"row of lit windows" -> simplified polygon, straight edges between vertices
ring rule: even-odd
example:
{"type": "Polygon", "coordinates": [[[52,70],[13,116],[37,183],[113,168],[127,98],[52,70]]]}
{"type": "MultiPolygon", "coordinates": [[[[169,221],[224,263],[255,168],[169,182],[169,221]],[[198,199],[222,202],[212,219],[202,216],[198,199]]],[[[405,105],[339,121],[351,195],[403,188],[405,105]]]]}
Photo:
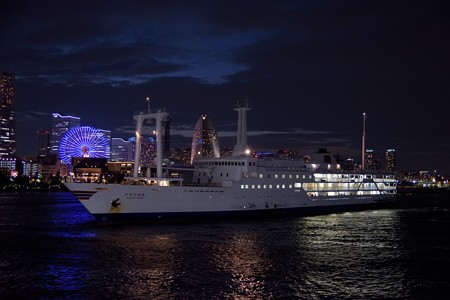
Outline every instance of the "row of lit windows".
{"type": "Polygon", "coordinates": [[[318,174],[314,174],[315,178],[322,179],[327,179],[328,182],[332,179],[340,179],[338,178],[347,179],[347,178],[354,179],[373,179],[371,178],[378,179],[395,179],[394,175],[378,174],[374,175],[370,174],[324,174],[316,173],[318,174]]]}
{"type": "Polygon", "coordinates": [[[240,166],[244,166],[246,162],[242,161],[199,161],[194,164],[201,166],[218,165],[223,165],[240,166]]]}
{"type": "Polygon", "coordinates": [[[391,183],[379,184],[378,186],[374,183],[345,183],[341,182],[339,183],[305,183],[303,186],[306,191],[316,191],[333,190],[337,191],[342,190],[373,190],[382,189],[382,190],[394,187],[395,189],[396,183],[391,183]]]}
{"type": "MultiPolygon", "coordinates": [[[[354,195],[354,192],[334,192],[330,191],[328,192],[309,192],[306,194],[310,197],[327,196],[327,197],[332,196],[349,196],[354,195]]],[[[380,191],[358,191],[357,190],[356,195],[377,195],[381,194],[380,191]]],[[[393,191],[388,191],[390,192],[385,192],[388,193],[396,193],[393,191]]]]}
{"type": "Polygon", "coordinates": [[[286,185],[287,184],[278,184],[274,185],[270,184],[262,184],[264,185],[258,184],[251,184],[253,185],[245,184],[241,184],[241,189],[274,189],[272,188],[281,189],[286,189],[286,188],[290,189],[294,188],[298,189],[301,188],[302,184],[300,183],[294,183],[294,185],[290,184],[286,185]]]}
{"type": "MultiPolygon", "coordinates": [[[[348,174],[343,175],[341,174],[313,174],[316,179],[322,180],[326,179],[326,181],[337,181],[337,179],[348,178],[348,174]]],[[[312,179],[313,175],[305,175],[295,174],[295,176],[292,174],[287,175],[283,174],[279,175],[280,174],[273,174],[273,178],[278,179],[278,178],[287,179],[285,178],[293,179],[291,178],[299,179],[300,177],[304,179],[308,178],[312,179]]],[[[363,178],[371,179],[373,175],[350,175],[351,180],[352,179],[365,179],[363,178]]],[[[385,179],[394,179],[394,175],[383,175],[384,180],[385,179]]],[[[258,178],[264,178],[264,174],[260,173],[258,178]]],[[[271,174],[267,174],[267,178],[271,178],[271,174]]]]}
{"type": "MultiPolygon", "coordinates": [[[[348,178],[348,174],[343,175],[339,174],[314,174],[315,179],[325,179],[328,181],[332,181],[332,179],[344,178],[348,178]]],[[[297,179],[301,178],[305,179],[307,178],[312,179],[312,175],[308,175],[308,176],[304,174],[303,175],[297,174],[294,175],[290,174],[289,175],[281,174],[281,179],[289,178],[291,179],[295,177],[297,179]]],[[[352,179],[361,179],[365,178],[370,179],[372,178],[372,175],[350,175],[351,180],[352,179]]],[[[388,179],[394,179],[394,175],[383,175],[383,178],[388,179]]],[[[277,179],[280,178],[280,174],[275,174],[274,173],[273,178],[277,179]]],[[[264,174],[260,173],[259,176],[260,178],[264,178],[264,174]]],[[[271,178],[271,174],[267,174],[267,178],[271,178]]]]}
{"type": "MultiPolygon", "coordinates": [[[[302,176],[298,175],[300,174],[295,174],[295,176],[292,174],[287,175],[283,174],[281,174],[281,177],[283,179],[290,178],[288,179],[296,178],[294,179],[299,179],[301,177],[305,180],[307,178],[306,175],[303,174],[302,176]]],[[[280,178],[280,175],[278,174],[273,174],[273,178],[277,179],[280,178]]],[[[264,178],[264,174],[260,173],[259,176],[259,178],[264,178]]],[[[267,174],[267,178],[271,178],[271,174],[267,174]]],[[[312,175],[309,175],[308,177],[310,179],[312,179],[312,175]]]]}
{"type": "Polygon", "coordinates": [[[183,192],[198,192],[213,193],[222,193],[225,191],[221,190],[183,190],[183,192]]]}
{"type": "MultiPolygon", "coordinates": [[[[378,191],[377,187],[372,183],[362,185],[358,187],[351,184],[352,186],[347,185],[349,184],[319,184],[307,183],[304,187],[306,191],[317,191],[332,190],[338,193],[339,190],[346,190],[353,191],[357,189],[360,191],[363,190],[367,191],[368,190],[378,191]]],[[[287,189],[285,188],[291,189],[293,188],[298,189],[302,187],[302,183],[296,183],[292,184],[278,184],[274,185],[270,184],[250,184],[252,185],[246,184],[241,184],[241,189],[287,189]]]]}

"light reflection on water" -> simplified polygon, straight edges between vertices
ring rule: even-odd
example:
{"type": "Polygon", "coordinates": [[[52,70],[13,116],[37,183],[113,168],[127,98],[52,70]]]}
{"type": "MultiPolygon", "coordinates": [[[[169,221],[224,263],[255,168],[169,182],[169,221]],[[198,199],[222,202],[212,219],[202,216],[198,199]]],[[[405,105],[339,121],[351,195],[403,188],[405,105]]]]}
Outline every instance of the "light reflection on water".
{"type": "Polygon", "coordinates": [[[216,245],[213,250],[214,255],[212,264],[219,272],[231,275],[227,282],[228,289],[222,292],[219,296],[234,298],[245,297],[243,298],[260,299],[274,296],[267,290],[266,283],[266,277],[268,272],[272,267],[271,262],[260,240],[255,232],[241,231],[229,233],[229,236],[225,236],[223,243],[216,245]]]}
{"type": "MultiPolygon", "coordinates": [[[[385,211],[373,211],[327,215],[303,218],[298,224],[297,239],[304,257],[307,262],[309,271],[307,275],[310,291],[321,297],[333,294],[339,297],[349,297],[355,294],[359,297],[369,297],[376,295],[383,298],[388,297],[398,298],[404,294],[405,290],[402,284],[405,276],[402,269],[395,266],[391,261],[400,259],[401,254],[398,250],[400,246],[398,242],[400,237],[396,229],[400,227],[397,211],[383,210],[385,211]]],[[[300,296],[304,291],[304,287],[301,287],[300,296]]]]}
{"type": "Polygon", "coordinates": [[[19,197],[0,197],[0,239],[5,242],[0,247],[0,294],[9,297],[26,296],[32,293],[37,298],[60,298],[89,299],[108,298],[159,299],[200,298],[204,299],[353,298],[414,298],[449,289],[448,283],[443,278],[449,274],[449,212],[445,210],[385,210],[347,213],[306,217],[248,221],[229,221],[171,225],[138,225],[97,227],[81,205],[70,194],[29,197],[25,202],[19,197]],[[436,255],[430,256],[430,250],[436,255]]]}
{"type": "MultiPolygon", "coordinates": [[[[173,283],[176,272],[176,258],[177,240],[173,234],[157,234],[153,235],[139,234],[134,234],[128,231],[126,235],[115,238],[115,247],[123,250],[122,254],[113,258],[119,261],[117,271],[124,280],[123,285],[114,286],[114,289],[120,294],[134,299],[149,296],[152,298],[164,297],[170,289],[173,283]]],[[[141,230],[144,228],[136,228],[141,230]]]]}

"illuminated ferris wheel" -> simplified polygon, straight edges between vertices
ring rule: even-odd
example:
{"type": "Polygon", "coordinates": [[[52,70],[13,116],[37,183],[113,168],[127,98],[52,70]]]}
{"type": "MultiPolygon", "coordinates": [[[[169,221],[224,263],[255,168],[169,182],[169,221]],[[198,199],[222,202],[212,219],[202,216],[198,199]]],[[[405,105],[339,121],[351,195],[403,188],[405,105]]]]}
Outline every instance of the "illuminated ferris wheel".
{"type": "Polygon", "coordinates": [[[96,158],[107,158],[109,154],[109,142],[105,135],[98,129],[88,126],[78,126],[71,129],[65,134],[61,140],[59,147],[60,156],[61,160],[67,164],[71,164],[72,157],[79,158],[85,157],[96,158]]]}

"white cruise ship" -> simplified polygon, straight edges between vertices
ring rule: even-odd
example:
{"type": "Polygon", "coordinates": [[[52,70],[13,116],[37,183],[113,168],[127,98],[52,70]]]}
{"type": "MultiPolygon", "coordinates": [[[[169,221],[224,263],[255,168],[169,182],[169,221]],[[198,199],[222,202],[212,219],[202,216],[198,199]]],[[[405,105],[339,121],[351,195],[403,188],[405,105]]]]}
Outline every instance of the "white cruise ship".
{"type": "MultiPolygon", "coordinates": [[[[329,156],[306,164],[301,161],[271,159],[250,157],[245,153],[247,140],[246,131],[246,113],[248,106],[235,108],[239,112],[237,142],[232,156],[227,158],[196,159],[188,181],[181,177],[170,177],[162,164],[161,122],[168,116],[167,112],[161,110],[150,113],[144,113],[134,116],[137,123],[136,142],[138,146],[142,123],[149,119],[156,120],[157,153],[156,177],[138,177],[139,157],[135,156],[134,176],[126,179],[119,184],[69,182],[65,184],[96,219],[99,223],[134,222],[158,222],[225,217],[246,217],[285,214],[308,214],[367,209],[379,206],[381,204],[394,201],[396,196],[396,180],[393,173],[384,173],[377,171],[354,171],[342,170],[338,164],[329,162],[329,156]]],[[[141,153],[137,146],[136,153],[141,153]]]]}

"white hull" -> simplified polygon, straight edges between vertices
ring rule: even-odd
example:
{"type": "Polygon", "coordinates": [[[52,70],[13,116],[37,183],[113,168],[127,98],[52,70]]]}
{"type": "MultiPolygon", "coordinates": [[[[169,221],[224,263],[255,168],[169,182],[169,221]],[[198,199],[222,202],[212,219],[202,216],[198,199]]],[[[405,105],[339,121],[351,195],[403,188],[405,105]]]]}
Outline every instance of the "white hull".
{"type": "Polygon", "coordinates": [[[353,195],[340,195],[324,197],[310,197],[303,188],[265,189],[242,189],[241,183],[235,183],[228,187],[206,186],[167,186],[145,185],[102,184],[90,183],[67,183],[66,186],[74,193],[89,212],[101,222],[140,221],[171,220],[176,219],[214,217],[219,215],[234,216],[282,213],[309,213],[342,210],[357,208],[362,209],[384,202],[395,200],[395,194],[353,195]]]}

